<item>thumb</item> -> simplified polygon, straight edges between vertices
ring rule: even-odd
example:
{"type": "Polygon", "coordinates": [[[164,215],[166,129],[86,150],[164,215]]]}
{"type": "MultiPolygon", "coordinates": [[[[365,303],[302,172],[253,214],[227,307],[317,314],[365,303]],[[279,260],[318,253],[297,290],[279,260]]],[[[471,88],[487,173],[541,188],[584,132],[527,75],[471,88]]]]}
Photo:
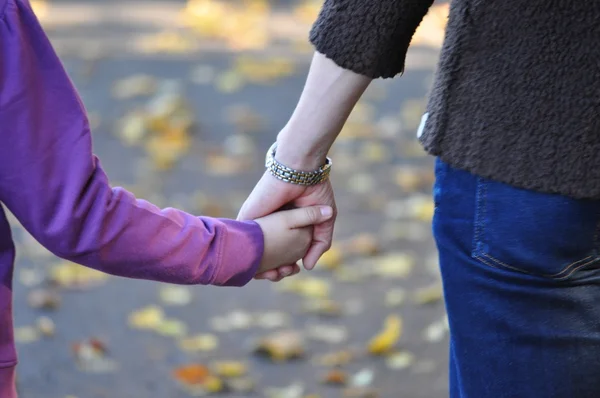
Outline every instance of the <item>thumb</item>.
{"type": "Polygon", "coordinates": [[[286,211],[286,219],[288,227],[292,229],[305,227],[325,222],[333,216],[333,209],[329,206],[312,206],[310,207],[304,207],[286,211]]]}

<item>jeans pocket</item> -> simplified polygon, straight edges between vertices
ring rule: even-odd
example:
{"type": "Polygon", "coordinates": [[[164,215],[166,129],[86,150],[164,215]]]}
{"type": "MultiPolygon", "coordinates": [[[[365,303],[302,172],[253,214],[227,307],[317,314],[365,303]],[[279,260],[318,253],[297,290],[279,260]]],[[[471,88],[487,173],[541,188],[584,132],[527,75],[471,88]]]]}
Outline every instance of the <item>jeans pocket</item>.
{"type": "Polygon", "coordinates": [[[487,265],[537,276],[559,280],[570,278],[580,271],[599,268],[599,254],[598,235],[600,207],[599,201],[573,199],[568,197],[520,189],[501,183],[478,177],[477,188],[473,257],[487,265]]]}

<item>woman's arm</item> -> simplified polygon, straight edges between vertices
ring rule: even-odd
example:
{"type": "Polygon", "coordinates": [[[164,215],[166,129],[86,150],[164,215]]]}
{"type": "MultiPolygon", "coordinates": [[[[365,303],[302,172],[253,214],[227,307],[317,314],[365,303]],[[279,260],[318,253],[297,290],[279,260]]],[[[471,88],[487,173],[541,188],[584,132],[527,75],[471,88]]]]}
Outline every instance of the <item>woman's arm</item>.
{"type": "Polygon", "coordinates": [[[91,137],[85,110],[65,71],[31,9],[24,0],[8,0],[4,15],[0,15],[0,199],[38,241],[60,257],[115,275],[184,284],[244,285],[256,274],[263,251],[263,237],[261,229],[256,223],[198,217],[173,209],[160,209],[122,189],[110,187],[107,177],[91,150],[91,137]]]}
{"type": "MultiPolygon", "coordinates": [[[[434,0],[326,0],[319,16],[311,31],[310,38],[316,49],[306,83],[297,106],[289,121],[277,137],[278,144],[276,159],[285,165],[298,170],[314,170],[323,164],[327,153],[340,132],[353,108],[373,78],[392,77],[403,71],[406,52],[415,31],[434,0]]],[[[329,182],[306,188],[279,181],[266,172],[241,208],[238,219],[250,219],[271,213],[289,202],[299,206],[326,204],[336,208],[333,191],[329,182]]],[[[323,253],[331,246],[335,217],[329,221],[314,227],[314,243],[304,260],[308,269],[312,268],[323,253]]],[[[276,271],[271,271],[262,277],[273,280],[278,278],[276,271]]]]}
{"type": "Polygon", "coordinates": [[[393,77],[403,72],[406,55],[412,37],[434,0],[379,0],[375,1],[353,0],[326,0],[317,20],[310,33],[310,39],[316,49],[304,89],[297,106],[288,123],[278,136],[278,160],[294,168],[311,170],[322,164],[328,151],[338,135],[352,110],[372,79],[393,77]]]}

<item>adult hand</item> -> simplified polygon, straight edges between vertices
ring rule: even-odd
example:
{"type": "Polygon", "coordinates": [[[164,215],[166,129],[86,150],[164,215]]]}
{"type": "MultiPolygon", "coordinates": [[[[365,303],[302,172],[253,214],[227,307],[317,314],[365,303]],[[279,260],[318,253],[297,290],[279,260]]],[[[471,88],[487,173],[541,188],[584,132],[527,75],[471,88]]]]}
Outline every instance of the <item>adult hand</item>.
{"type": "MultiPolygon", "coordinates": [[[[238,216],[238,220],[250,220],[265,216],[281,209],[285,206],[302,207],[317,205],[324,205],[331,206],[334,211],[333,217],[326,222],[313,226],[313,239],[310,247],[303,259],[303,265],[308,270],[313,269],[320,257],[331,247],[333,236],[334,224],[337,213],[333,190],[329,180],[314,186],[301,186],[282,181],[272,176],[269,172],[265,172],[242,207],[238,216]]],[[[265,272],[256,276],[257,279],[266,279],[276,282],[285,277],[300,272],[297,264],[283,265],[277,269],[265,272]]]]}

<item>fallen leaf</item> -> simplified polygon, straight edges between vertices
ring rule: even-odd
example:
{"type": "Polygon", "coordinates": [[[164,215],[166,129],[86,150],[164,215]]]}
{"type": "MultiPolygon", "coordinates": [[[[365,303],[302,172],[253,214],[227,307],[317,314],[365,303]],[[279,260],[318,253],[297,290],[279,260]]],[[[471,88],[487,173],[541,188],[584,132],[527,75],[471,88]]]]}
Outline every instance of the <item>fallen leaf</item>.
{"type": "Polygon", "coordinates": [[[245,377],[238,378],[233,378],[225,380],[226,385],[228,390],[237,393],[249,394],[254,392],[256,388],[256,383],[251,378],[245,377]]]}
{"type": "Polygon", "coordinates": [[[332,369],[327,372],[321,381],[325,384],[337,386],[345,386],[348,382],[348,377],[346,373],[339,369],[332,369]]]}
{"type": "Polygon", "coordinates": [[[429,286],[421,288],[415,291],[413,297],[414,301],[421,305],[437,303],[443,299],[443,290],[442,285],[438,283],[435,283],[429,286]]]}
{"type": "Polygon", "coordinates": [[[319,269],[324,269],[328,270],[337,268],[341,265],[343,261],[343,257],[341,249],[334,245],[333,247],[322,255],[318,262],[319,269]]]}
{"type": "Polygon", "coordinates": [[[40,336],[37,328],[29,326],[22,327],[18,327],[14,329],[14,334],[15,342],[22,344],[26,344],[34,342],[38,340],[40,336]]]}
{"type": "Polygon", "coordinates": [[[165,285],[160,288],[160,298],[163,303],[169,305],[183,306],[189,304],[192,299],[192,294],[189,288],[185,286],[169,285],[165,285]]]}
{"type": "Polygon", "coordinates": [[[377,254],[380,252],[381,248],[379,240],[375,235],[368,233],[362,233],[355,236],[346,242],[344,246],[344,250],[349,253],[362,256],[372,256],[377,254]]]}
{"type": "Polygon", "coordinates": [[[238,361],[228,360],[230,361],[216,361],[211,364],[210,367],[215,374],[220,377],[227,378],[238,378],[246,375],[248,371],[248,367],[245,363],[238,361]]]}
{"type": "Polygon", "coordinates": [[[266,398],[302,398],[305,390],[304,385],[299,383],[295,383],[287,387],[279,388],[272,387],[265,389],[264,394],[266,398]]]}
{"type": "Polygon", "coordinates": [[[294,278],[283,279],[277,287],[281,290],[298,294],[311,298],[325,298],[329,296],[330,292],[330,286],[329,282],[323,279],[311,277],[296,277],[294,278]]]}
{"type": "Polygon", "coordinates": [[[142,96],[148,96],[154,94],[157,89],[157,82],[155,77],[143,74],[137,74],[126,78],[115,81],[112,87],[112,94],[114,98],[121,99],[129,99],[142,96]]]}
{"type": "Polygon", "coordinates": [[[408,368],[414,363],[415,359],[414,355],[410,353],[405,351],[395,353],[391,354],[386,358],[386,363],[389,368],[396,370],[400,370],[408,368]]]}
{"type": "Polygon", "coordinates": [[[410,273],[414,265],[414,258],[408,254],[399,252],[397,253],[391,253],[375,259],[375,263],[373,266],[373,272],[378,275],[387,279],[392,278],[406,278],[410,273]]]}
{"type": "Polygon", "coordinates": [[[303,304],[303,311],[307,313],[315,314],[323,316],[332,317],[338,317],[342,315],[344,311],[342,306],[338,303],[329,299],[318,298],[314,299],[311,299],[303,304]]]}
{"type": "Polygon", "coordinates": [[[75,356],[76,362],[78,366],[82,371],[94,373],[101,373],[114,372],[118,367],[116,362],[107,356],[108,351],[105,344],[101,341],[92,337],[91,339],[75,343],[72,346],[72,350],[75,356]]]}
{"type": "Polygon", "coordinates": [[[348,364],[356,358],[356,353],[349,350],[342,350],[321,355],[314,358],[313,361],[316,364],[321,366],[334,367],[346,365],[348,364]]]}
{"type": "Polygon", "coordinates": [[[305,355],[304,338],[298,331],[286,330],[272,334],[261,339],[258,343],[255,349],[255,353],[265,356],[276,362],[286,361],[299,358],[305,355]]]}
{"type": "Polygon", "coordinates": [[[191,352],[200,351],[202,352],[213,351],[218,348],[219,340],[217,336],[210,334],[200,334],[192,337],[185,338],[179,341],[179,345],[182,350],[191,352]]]}
{"type": "Polygon", "coordinates": [[[37,319],[36,323],[38,331],[44,336],[49,337],[51,337],[55,335],[56,328],[55,324],[50,317],[42,316],[37,319]]]}
{"type": "Polygon", "coordinates": [[[164,313],[160,307],[154,306],[148,306],[144,308],[130,314],[128,320],[131,327],[139,329],[154,330],[163,322],[164,318],[164,313]]]}
{"type": "Polygon", "coordinates": [[[281,312],[274,311],[270,312],[260,313],[256,315],[253,322],[256,326],[267,329],[271,329],[276,328],[283,327],[289,324],[290,320],[289,316],[281,312]]]}
{"type": "Polygon", "coordinates": [[[219,378],[212,374],[206,366],[198,364],[191,364],[175,368],[172,374],[175,380],[177,380],[183,387],[192,392],[196,392],[215,393],[223,391],[224,387],[223,381],[219,378]]]}
{"type": "Polygon", "coordinates": [[[54,310],[60,307],[61,301],[60,295],[56,291],[48,289],[37,289],[31,291],[28,295],[28,303],[32,308],[37,309],[50,310],[54,310]]]}
{"type": "Polygon", "coordinates": [[[385,295],[385,305],[388,307],[396,307],[402,305],[406,300],[407,294],[405,290],[401,288],[394,288],[387,291],[385,295]]]}
{"type": "Polygon", "coordinates": [[[187,331],[187,327],[182,321],[175,319],[167,319],[162,320],[155,329],[157,333],[164,336],[179,337],[186,335],[187,331]]]}
{"type": "Polygon", "coordinates": [[[383,330],[369,341],[368,348],[369,353],[376,355],[386,354],[390,352],[400,338],[402,331],[402,321],[400,317],[396,315],[389,315],[385,321],[383,330]]]}
{"type": "Polygon", "coordinates": [[[69,288],[86,288],[100,284],[108,279],[108,275],[99,271],[89,268],[65,260],[53,266],[50,271],[50,277],[52,281],[62,287],[69,288]]]}
{"type": "Polygon", "coordinates": [[[439,342],[443,340],[448,330],[448,326],[446,318],[432,323],[424,330],[423,334],[426,341],[433,342],[439,342]]]}
{"type": "Polygon", "coordinates": [[[337,326],[318,324],[308,326],[306,331],[306,335],[313,340],[325,342],[331,344],[338,344],[344,342],[348,337],[348,332],[346,328],[341,326],[337,326]]]}
{"type": "Polygon", "coordinates": [[[374,374],[373,370],[369,369],[363,369],[357,373],[352,377],[351,382],[352,386],[357,387],[366,387],[372,384],[374,378],[374,374]]]}

